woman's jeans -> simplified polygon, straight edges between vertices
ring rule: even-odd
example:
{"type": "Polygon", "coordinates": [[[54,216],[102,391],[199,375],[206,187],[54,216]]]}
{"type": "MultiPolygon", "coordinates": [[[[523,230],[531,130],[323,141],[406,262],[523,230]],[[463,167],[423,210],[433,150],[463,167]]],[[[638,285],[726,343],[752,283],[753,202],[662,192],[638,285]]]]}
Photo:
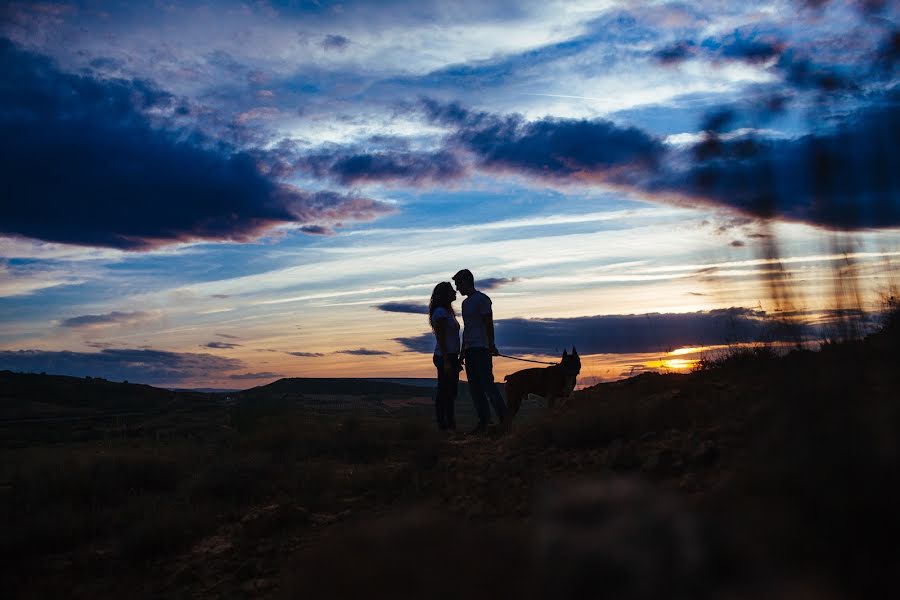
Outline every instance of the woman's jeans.
{"type": "Polygon", "coordinates": [[[455,413],[455,402],[457,395],[460,367],[460,363],[457,354],[450,354],[451,368],[449,374],[444,368],[443,356],[433,355],[433,362],[437,369],[437,376],[438,384],[435,399],[435,407],[438,426],[441,430],[456,430],[455,413]]]}
{"type": "Polygon", "coordinates": [[[490,410],[488,404],[488,398],[499,420],[503,421],[506,411],[506,407],[503,399],[495,384],[492,369],[492,356],[489,349],[481,347],[465,349],[465,366],[471,394],[481,427],[491,422],[490,410]]]}

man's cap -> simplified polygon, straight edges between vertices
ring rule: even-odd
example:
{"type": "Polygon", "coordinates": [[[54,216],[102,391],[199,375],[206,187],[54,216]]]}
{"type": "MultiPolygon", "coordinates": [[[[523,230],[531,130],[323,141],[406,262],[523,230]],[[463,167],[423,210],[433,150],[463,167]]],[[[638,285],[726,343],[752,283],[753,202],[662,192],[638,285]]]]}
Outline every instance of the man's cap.
{"type": "Polygon", "coordinates": [[[474,284],[474,277],[471,271],[467,269],[461,269],[451,278],[455,281],[462,280],[470,282],[474,284]]]}

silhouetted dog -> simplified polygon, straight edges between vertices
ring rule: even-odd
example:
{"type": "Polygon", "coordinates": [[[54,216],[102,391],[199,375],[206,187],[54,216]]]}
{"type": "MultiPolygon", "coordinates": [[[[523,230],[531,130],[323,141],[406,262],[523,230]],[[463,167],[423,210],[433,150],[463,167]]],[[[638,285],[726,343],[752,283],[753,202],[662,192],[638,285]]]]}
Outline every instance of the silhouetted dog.
{"type": "Polygon", "coordinates": [[[507,409],[506,422],[510,423],[520,407],[522,401],[529,393],[541,396],[547,400],[549,408],[553,408],[557,400],[565,400],[573,391],[581,366],[581,362],[577,351],[573,346],[573,352],[570,356],[565,349],[560,363],[546,368],[529,368],[505,376],[506,385],[507,409]]]}

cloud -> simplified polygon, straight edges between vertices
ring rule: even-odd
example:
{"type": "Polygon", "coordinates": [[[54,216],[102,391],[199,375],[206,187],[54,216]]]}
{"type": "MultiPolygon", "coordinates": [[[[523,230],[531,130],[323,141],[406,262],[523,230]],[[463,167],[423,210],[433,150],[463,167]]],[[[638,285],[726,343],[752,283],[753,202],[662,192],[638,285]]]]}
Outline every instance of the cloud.
{"type": "Polygon", "coordinates": [[[262,173],[254,156],[174,125],[182,103],[174,96],[140,80],[94,79],[89,76],[64,73],[44,57],[21,50],[8,40],[0,37],[0,66],[13,85],[0,86],[0,175],[4,182],[4,193],[0,198],[0,234],[16,235],[63,243],[144,251],[163,244],[202,239],[249,241],[282,224],[333,223],[374,218],[392,210],[389,206],[368,198],[326,191],[308,192],[279,182],[262,173]]]}
{"type": "Polygon", "coordinates": [[[447,150],[432,152],[390,151],[372,152],[356,152],[352,149],[342,149],[327,153],[321,153],[302,158],[295,165],[299,170],[308,172],[319,177],[328,177],[342,184],[349,185],[376,182],[386,182],[416,184],[445,182],[460,178],[465,172],[465,168],[457,155],[447,150]]]}
{"type": "Polygon", "coordinates": [[[868,104],[828,129],[796,138],[768,138],[751,135],[725,135],[736,114],[729,106],[709,115],[703,140],[685,149],[667,147],[648,134],[634,128],[623,128],[605,120],[543,119],[526,123],[520,115],[502,116],[470,111],[460,105],[423,101],[424,109],[432,121],[456,128],[449,139],[461,149],[475,154],[477,163],[483,168],[559,182],[605,182],[641,193],[645,198],[693,206],[724,206],[750,217],[800,221],[820,226],[850,229],[900,226],[900,156],[893,146],[900,133],[900,91],[870,96],[868,104]]]}
{"type": "Polygon", "coordinates": [[[335,232],[329,228],[319,225],[305,225],[300,228],[302,232],[312,235],[331,235],[335,232]]]}
{"type": "Polygon", "coordinates": [[[216,336],[228,339],[241,339],[239,338],[241,337],[232,335],[220,333],[215,333],[216,336]]]}
{"type": "Polygon", "coordinates": [[[682,40],[660,48],[653,52],[653,56],[658,60],[664,64],[673,64],[681,62],[693,56],[697,53],[697,45],[692,41],[682,40]]]}
{"type": "Polygon", "coordinates": [[[482,290],[489,290],[497,288],[504,285],[516,282],[519,278],[485,278],[477,281],[477,287],[482,290]]]}
{"type": "Polygon", "coordinates": [[[110,313],[93,315],[84,315],[65,319],[60,322],[60,326],[70,328],[85,328],[101,326],[128,324],[132,324],[152,318],[156,314],[144,312],[121,312],[115,311],[110,313]]]}
{"type": "Polygon", "coordinates": [[[685,170],[663,173],[655,183],[652,177],[638,184],[649,190],[677,192],[702,203],[729,207],[749,216],[808,222],[815,225],[845,229],[858,229],[900,226],[900,155],[895,148],[895,140],[900,138],[900,92],[873,99],[872,105],[849,115],[830,130],[791,139],[758,139],[751,137],[724,140],[714,131],[710,131],[706,140],[693,148],[693,163],[685,170]]]}
{"type": "MultiPolygon", "coordinates": [[[[414,151],[366,155],[364,160],[350,148],[299,160],[318,173],[352,182],[399,181],[415,185],[426,179],[445,181],[459,176],[456,165],[469,165],[482,171],[515,174],[553,183],[606,184],[638,193],[645,199],[691,206],[723,206],[745,217],[799,221],[832,228],[858,229],[900,226],[900,168],[900,154],[893,150],[893,141],[900,136],[900,93],[869,94],[866,105],[802,137],[765,137],[760,130],[732,130],[741,110],[727,105],[709,113],[698,142],[684,146],[668,146],[649,133],[601,119],[544,118],[528,122],[521,114],[503,115],[471,110],[459,104],[423,99],[419,105],[428,120],[450,130],[439,153],[447,167],[435,166],[434,151],[416,155],[414,151]],[[393,162],[401,155],[403,163],[393,162]]],[[[774,103],[760,110],[779,110],[774,103]]]]}
{"type": "Polygon", "coordinates": [[[652,54],[656,59],[665,64],[676,64],[691,58],[701,56],[720,61],[741,61],[756,64],[764,63],[781,55],[786,45],[774,31],[768,32],[753,28],[738,28],[727,34],[719,37],[708,37],[699,42],[691,39],[679,40],[656,50],[652,54]]]}
{"type": "Polygon", "coordinates": [[[636,128],[620,126],[603,119],[560,119],[549,117],[530,122],[518,114],[502,115],[470,110],[457,103],[443,103],[425,98],[419,104],[429,121],[452,128],[444,147],[435,151],[394,150],[361,153],[352,148],[335,149],[299,157],[294,162],[295,169],[348,184],[379,182],[413,184],[449,182],[461,178],[473,166],[486,171],[518,173],[555,181],[568,179],[594,181],[615,179],[632,168],[650,169],[665,149],[661,141],[636,128]]]}
{"type": "Polygon", "coordinates": [[[272,372],[259,372],[255,373],[249,372],[248,373],[228,375],[228,379],[233,380],[245,380],[268,379],[278,378],[282,377],[280,374],[272,372]]]}
{"type": "Polygon", "coordinates": [[[344,354],[362,356],[373,356],[388,355],[391,353],[386,351],[363,348],[359,348],[357,349],[350,349],[335,351],[334,354],[344,354]]]}
{"type": "Polygon", "coordinates": [[[208,354],[168,352],[150,349],[103,349],[97,353],[33,350],[0,351],[0,369],[27,372],[43,372],[60,375],[101,377],[112,380],[126,380],[152,384],[171,384],[209,379],[214,374],[245,368],[243,361],[208,354]]]}
{"type": "Polygon", "coordinates": [[[307,352],[298,351],[294,352],[284,352],[287,354],[298,357],[307,357],[311,358],[324,356],[324,353],[312,352],[307,352]]]}
{"type": "Polygon", "coordinates": [[[242,345],[235,343],[212,341],[200,346],[212,349],[232,349],[236,347],[240,347],[242,345]]]}
{"type": "Polygon", "coordinates": [[[328,34],[323,38],[322,45],[323,49],[328,50],[336,50],[340,51],[345,49],[350,45],[350,40],[345,36],[333,34],[328,34]]]}
{"type": "Polygon", "coordinates": [[[376,309],[386,312],[418,314],[428,314],[428,307],[426,304],[418,303],[392,302],[387,302],[375,306],[376,309]]]}
{"type": "MultiPolygon", "coordinates": [[[[797,332],[776,328],[764,312],[741,308],[732,308],[690,313],[659,313],[547,319],[503,319],[495,321],[496,339],[503,352],[556,355],[561,348],[576,346],[581,354],[617,354],[651,352],[660,352],[680,347],[781,339],[796,340],[797,332]]],[[[418,336],[395,339],[409,350],[420,352],[433,352],[433,334],[427,333],[418,336]]]]}
{"type": "Polygon", "coordinates": [[[426,114],[432,121],[454,127],[455,131],[450,137],[451,144],[473,155],[479,167],[485,170],[526,174],[544,179],[557,180],[561,179],[595,181],[616,179],[623,173],[635,168],[651,169],[665,149],[661,141],[635,127],[623,127],[603,119],[568,119],[547,117],[532,122],[517,114],[500,116],[484,112],[473,112],[455,103],[443,104],[425,98],[422,103],[426,114]]]}

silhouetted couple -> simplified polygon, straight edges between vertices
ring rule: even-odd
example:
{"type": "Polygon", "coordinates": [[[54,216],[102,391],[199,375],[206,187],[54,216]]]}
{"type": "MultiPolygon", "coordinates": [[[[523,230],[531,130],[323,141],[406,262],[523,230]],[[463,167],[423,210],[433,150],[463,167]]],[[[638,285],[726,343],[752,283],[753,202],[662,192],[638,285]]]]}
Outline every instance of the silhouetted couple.
{"type": "Polygon", "coordinates": [[[471,433],[483,433],[491,421],[490,402],[498,419],[502,422],[506,413],[506,406],[493,380],[492,357],[498,355],[494,339],[494,329],[491,299],[485,294],[475,289],[474,275],[466,268],[452,276],[457,288],[455,292],[450,282],[441,282],[434,288],[429,306],[429,319],[436,341],[433,361],[437,369],[438,387],[435,401],[438,426],[442,430],[456,431],[455,406],[460,372],[464,363],[472,398],[479,422],[471,433]],[[460,345],[460,326],[451,303],[457,299],[456,291],[466,297],[462,304],[463,328],[462,341],[460,345]]]}

